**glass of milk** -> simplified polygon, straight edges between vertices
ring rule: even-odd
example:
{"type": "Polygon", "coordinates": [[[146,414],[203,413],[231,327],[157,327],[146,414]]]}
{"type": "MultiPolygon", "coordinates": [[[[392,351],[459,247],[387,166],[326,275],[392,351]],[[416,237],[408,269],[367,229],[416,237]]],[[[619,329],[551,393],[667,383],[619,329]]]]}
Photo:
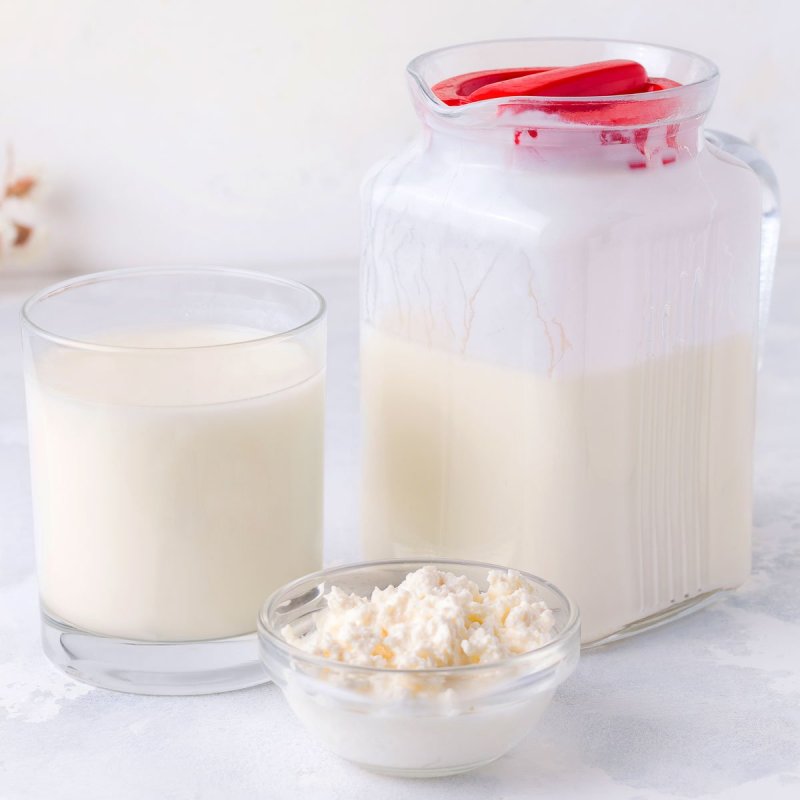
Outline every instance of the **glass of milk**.
{"type": "Polygon", "coordinates": [[[103,687],[139,693],[192,694],[230,690],[266,681],[255,647],[256,618],[263,599],[279,585],[321,566],[323,507],[323,440],[326,326],[324,298],[307,286],[258,273],[218,268],[117,270],[75,278],[44,290],[26,302],[22,316],[36,542],[45,652],[55,664],[81,680],[103,687]]]}

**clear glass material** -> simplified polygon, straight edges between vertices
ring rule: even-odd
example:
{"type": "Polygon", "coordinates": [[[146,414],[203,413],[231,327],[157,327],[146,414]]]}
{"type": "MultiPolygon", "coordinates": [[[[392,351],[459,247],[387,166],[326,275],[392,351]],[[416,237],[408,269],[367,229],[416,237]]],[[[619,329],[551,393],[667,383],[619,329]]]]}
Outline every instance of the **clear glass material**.
{"type": "Polygon", "coordinates": [[[377,587],[397,586],[409,573],[427,564],[467,577],[486,589],[488,569],[502,569],[495,565],[461,561],[413,560],[364,563],[325,570],[300,579],[275,592],[264,605],[259,620],[260,652],[267,670],[306,729],[332,752],[369,770],[404,777],[433,777],[465,772],[498,759],[519,742],[535,727],[558,686],[575,670],[580,652],[580,622],[578,608],[556,587],[533,575],[524,575],[537,586],[540,596],[555,613],[555,638],[539,649],[495,663],[453,668],[402,670],[353,666],[310,655],[286,642],[282,632],[287,625],[298,635],[312,629],[315,614],[325,607],[324,594],[334,586],[366,597],[377,587]]]}
{"type": "Polygon", "coordinates": [[[255,643],[256,616],[265,596],[288,580],[321,566],[325,339],[325,306],[320,294],[302,285],[261,274],[218,268],[117,270],[81,277],[50,287],[29,300],[23,310],[24,349],[37,558],[45,651],[54,663],[82,681],[107,688],[140,693],[189,694],[223,691],[266,681],[255,643]]]}
{"type": "Polygon", "coordinates": [[[769,318],[772,292],[779,239],[780,225],[780,197],[777,177],[770,165],[759,151],[748,143],[732,135],[718,131],[708,131],[705,136],[708,143],[744,162],[760,177],[762,189],[762,210],[761,249],[759,279],[759,368],[762,360],[767,326],[769,318]]]}
{"type": "Polygon", "coordinates": [[[708,139],[702,127],[719,79],[713,63],[685,51],[628,42],[530,39],[472,44],[428,53],[409,64],[409,84],[423,132],[406,151],[378,165],[365,181],[362,283],[363,544],[367,558],[433,556],[484,559],[548,576],[582,606],[584,644],[606,641],[665,621],[744,581],[750,570],[753,423],[759,321],[765,322],[777,231],[776,197],[765,170],[719,135],[708,139]],[[504,98],[451,107],[438,102],[430,87],[444,78],[482,69],[582,63],[612,58],[637,59],[652,76],[671,78],[683,86],[649,94],[587,98],[504,98]]]}

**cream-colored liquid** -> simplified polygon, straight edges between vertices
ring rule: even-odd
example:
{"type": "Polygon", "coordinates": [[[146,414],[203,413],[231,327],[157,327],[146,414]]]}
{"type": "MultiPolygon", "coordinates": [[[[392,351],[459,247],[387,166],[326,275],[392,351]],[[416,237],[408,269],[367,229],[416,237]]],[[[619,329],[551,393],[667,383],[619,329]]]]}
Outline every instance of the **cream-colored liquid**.
{"type": "Polygon", "coordinates": [[[556,379],[453,355],[366,328],[362,340],[363,481],[362,528],[366,557],[441,556],[482,560],[524,569],[553,581],[580,604],[583,642],[591,642],[700,593],[741,584],[750,570],[751,485],[754,395],[753,351],[750,338],[733,336],[717,343],[685,350],[627,369],[556,379]]]}
{"type": "MultiPolygon", "coordinates": [[[[52,351],[41,356],[27,378],[32,466],[43,609],[75,626],[98,633],[148,641],[210,639],[254,631],[257,612],[266,595],[286,581],[321,566],[324,378],[308,352],[297,343],[279,341],[208,349],[129,352],[52,351]]],[[[186,347],[249,339],[242,331],[205,327],[128,333],[106,339],[146,347],[158,344],[186,347]]]]}

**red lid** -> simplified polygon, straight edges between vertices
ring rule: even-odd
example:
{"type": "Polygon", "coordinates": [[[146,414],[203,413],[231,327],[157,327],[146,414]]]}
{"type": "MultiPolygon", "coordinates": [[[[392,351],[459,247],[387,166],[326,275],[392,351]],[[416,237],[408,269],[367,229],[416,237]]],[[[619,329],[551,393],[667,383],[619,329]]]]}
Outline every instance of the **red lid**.
{"type": "Polygon", "coordinates": [[[664,117],[668,110],[661,101],[657,103],[588,103],[584,106],[570,102],[552,103],[549,98],[588,98],[609,97],[656,92],[681,85],[667,78],[650,78],[642,64],[627,60],[609,60],[566,67],[525,67],[498,69],[463,74],[442,81],[431,87],[434,93],[445,105],[456,106],[489,99],[512,98],[517,100],[500,106],[499,111],[515,113],[535,109],[558,114],[589,124],[618,125],[645,124],[664,117]],[[527,102],[521,99],[527,97],[548,98],[548,103],[527,102]]]}
{"type": "Polygon", "coordinates": [[[499,69],[473,72],[455,76],[442,81],[433,86],[432,90],[441,101],[452,106],[465,104],[473,101],[468,97],[472,92],[491,84],[513,78],[540,73],[553,68],[547,67],[529,67],[527,68],[519,68],[499,69]]]}

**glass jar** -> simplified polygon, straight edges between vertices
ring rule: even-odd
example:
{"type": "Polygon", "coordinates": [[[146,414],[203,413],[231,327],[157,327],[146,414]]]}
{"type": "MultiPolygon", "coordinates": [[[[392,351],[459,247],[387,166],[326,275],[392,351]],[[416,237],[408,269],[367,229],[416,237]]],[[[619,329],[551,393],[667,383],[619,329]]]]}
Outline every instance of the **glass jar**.
{"type": "Polygon", "coordinates": [[[746,580],[750,570],[754,404],[759,325],[765,324],[777,236],[776,189],[771,171],[745,143],[702,128],[719,80],[715,66],[698,55],[657,46],[594,40],[516,40],[458,46],[420,56],[407,69],[423,133],[405,152],[377,166],[364,183],[365,239],[362,274],[363,545],[367,558],[435,556],[493,561],[539,574],[563,587],[581,606],[584,644],[603,641],[654,625],[746,580]],[[637,60],[648,72],[682,84],[654,93],[592,98],[506,97],[451,107],[438,100],[431,87],[449,76],[480,70],[535,64],[572,64],[619,58],[637,60]]]}

